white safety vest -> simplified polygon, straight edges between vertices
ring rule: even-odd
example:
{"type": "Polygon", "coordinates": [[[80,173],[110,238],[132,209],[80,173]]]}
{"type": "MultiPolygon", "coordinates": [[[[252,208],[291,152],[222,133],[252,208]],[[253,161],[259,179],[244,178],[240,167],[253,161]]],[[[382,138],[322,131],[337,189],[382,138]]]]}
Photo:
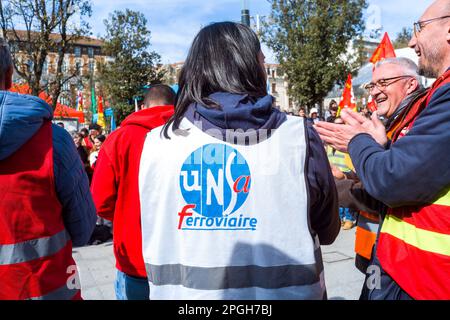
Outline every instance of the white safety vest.
{"type": "Polygon", "coordinates": [[[287,121],[262,142],[250,145],[227,143],[204,132],[185,119],[181,122],[180,129],[187,129],[186,134],[176,135],[169,129],[170,140],[161,135],[162,127],[155,129],[147,135],[141,158],[139,178],[143,248],[143,254],[149,281],[151,299],[242,299],[323,299],[326,295],[320,247],[317,236],[310,230],[308,215],[308,198],[305,169],[307,147],[303,120],[289,116],[287,121]]]}

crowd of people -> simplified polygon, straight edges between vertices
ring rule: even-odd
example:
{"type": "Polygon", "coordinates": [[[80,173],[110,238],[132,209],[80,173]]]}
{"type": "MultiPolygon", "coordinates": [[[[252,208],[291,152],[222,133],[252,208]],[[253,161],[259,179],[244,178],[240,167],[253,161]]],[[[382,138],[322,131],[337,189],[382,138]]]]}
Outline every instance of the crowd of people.
{"type": "Polygon", "coordinates": [[[309,299],[327,299],[321,245],[333,244],[341,229],[349,230],[356,224],[356,267],[366,275],[360,299],[450,299],[450,129],[450,46],[448,38],[450,27],[450,1],[437,0],[422,14],[409,44],[419,55],[419,66],[407,58],[385,59],[375,65],[371,81],[366,87],[379,109],[371,115],[338,108],[336,101],[331,101],[326,119],[320,118],[318,109],[300,109],[296,117],[274,109],[274,98],[267,94],[267,78],[261,46],[257,35],[245,25],[231,22],[214,23],[203,28],[195,38],[178,79],[179,89],[177,94],[167,85],[153,85],[147,92],[142,109],[126,118],[119,128],[106,137],[95,123],[72,134],[52,122],[52,108],[39,98],[8,92],[12,84],[13,65],[7,43],[0,41],[0,299],[82,299],[81,287],[70,285],[75,265],[71,247],[95,244],[97,227],[107,225],[112,235],[117,272],[115,291],[118,300],[177,299],[309,299]],[[437,78],[431,88],[421,88],[420,75],[437,78]]]}

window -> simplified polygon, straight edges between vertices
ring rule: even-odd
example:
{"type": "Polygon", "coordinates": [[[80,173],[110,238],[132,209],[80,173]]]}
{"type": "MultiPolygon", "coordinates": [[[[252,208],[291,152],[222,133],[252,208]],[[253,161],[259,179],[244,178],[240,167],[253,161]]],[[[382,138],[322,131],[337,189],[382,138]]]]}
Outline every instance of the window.
{"type": "Polygon", "coordinates": [[[66,73],[68,68],[67,67],[67,63],[65,59],[64,58],[61,69],[63,73],[66,73]]]}
{"type": "Polygon", "coordinates": [[[90,61],[89,64],[89,70],[91,73],[95,71],[95,63],[94,61],[90,61]]]}
{"type": "Polygon", "coordinates": [[[79,58],[80,56],[81,58],[81,47],[78,47],[78,46],[74,48],[74,51],[75,57],[79,58]]]}
{"type": "Polygon", "coordinates": [[[272,71],[271,75],[272,73],[272,78],[275,78],[275,70],[274,69],[270,70],[272,71]]]}
{"type": "Polygon", "coordinates": [[[271,84],[272,88],[272,93],[277,93],[276,84],[277,83],[273,83],[271,84]]]}
{"type": "Polygon", "coordinates": [[[47,58],[44,62],[42,70],[42,74],[46,75],[47,73],[48,75],[48,65],[47,58]]]}
{"type": "Polygon", "coordinates": [[[89,47],[88,50],[88,54],[89,58],[93,58],[94,56],[94,49],[91,47],[89,47]]]}
{"type": "Polygon", "coordinates": [[[68,81],[64,82],[64,83],[62,87],[64,91],[69,91],[70,89],[70,85],[68,81]]]}

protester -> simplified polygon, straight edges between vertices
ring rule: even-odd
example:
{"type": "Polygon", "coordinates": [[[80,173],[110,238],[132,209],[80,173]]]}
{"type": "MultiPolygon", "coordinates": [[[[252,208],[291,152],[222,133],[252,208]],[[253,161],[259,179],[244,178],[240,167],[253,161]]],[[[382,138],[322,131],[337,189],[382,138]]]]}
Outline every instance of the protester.
{"type": "Polygon", "coordinates": [[[86,149],[89,153],[92,150],[93,146],[93,141],[92,143],[89,137],[89,130],[86,128],[82,128],[80,131],[81,135],[82,133],[83,139],[82,144],[86,149]]]}
{"type": "Polygon", "coordinates": [[[89,126],[89,137],[88,135],[89,140],[92,145],[93,146],[95,142],[95,137],[102,134],[102,127],[99,125],[95,123],[91,123],[89,126]]]}
{"type": "Polygon", "coordinates": [[[334,122],[336,119],[337,118],[338,106],[337,102],[335,100],[331,100],[331,101],[329,104],[329,109],[330,117],[329,115],[326,119],[327,122],[334,123],[334,122]]]}
{"type": "Polygon", "coordinates": [[[149,300],[149,287],[142,252],[142,247],[139,192],[138,185],[138,177],[140,158],[146,134],[151,130],[164,124],[173,114],[173,106],[175,99],[175,93],[171,88],[165,85],[152,85],[146,95],[142,110],[131,115],[123,122],[121,128],[112,133],[105,142],[99,155],[91,188],[99,215],[104,218],[114,222],[114,250],[118,272],[115,286],[116,296],[118,300],[149,300]]]}
{"type": "MultiPolygon", "coordinates": [[[[112,223],[109,221],[105,221],[100,215],[97,218],[96,226],[89,241],[89,245],[96,245],[101,244],[110,240],[113,236],[112,229],[112,223]]],[[[92,181],[92,177],[95,170],[98,157],[100,150],[107,137],[101,134],[96,136],[95,135],[93,148],[89,156],[89,167],[91,175],[91,183],[92,181]]]]}
{"type": "Polygon", "coordinates": [[[143,148],[139,176],[144,258],[148,275],[151,299],[325,299],[326,295],[320,244],[332,244],[340,229],[335,186],[323,146],[312,127],[305,128],[305,119],[288,116],[273,107],[273,99],[267,92],[264,58],[258,38],[254,32],[245,25],[229,22],[210,24],[201,30],[194,41],[179,77],[179,92],[174,115],[164,127],[155,129],[148,134],[143,148]]]}
{"type": "Polygon", "coordinates": [[[13,64],[9,50],[4,40],[0,38],[0,128],[0,276],[0,300],[7,299],[20,300],[25,299],[48,300],[81,299],[79,284],[69,286],[76,277],[76,265],[72,257],[72,246],[81,246],[87,243],[95,224],[95,208],[89,191],[88,180],[70,135],[62,128],[51,123],[53,116],[52,108],[42,100],[36,97],[6,92],[12,86],[13,64]]]}
{"type": "MultiPolygon", "coordinates": [[[[333,174],[335,177],[340,175],[344,175],[353,171],[354,169],[350,158],[348,154],[336,150],[330,146],[326,146],[328,159],[329,159],[333,174]],[[338,172],[338,174],[335,173],[338,172]]],[[[356,210],[345,205],[340,204],[339,209],[339,214],[341,221],[342,228],[345,230],[349,230],[353,228],[356,222],[356,218],[355,218],[357,214],[356,210]]],[[[338,124],[342,124],[344,123],[341,118],[335,118],[334,123],[338,124]]]]}
{"type": "Polygon", "coordinates": [[[309,116],[309,118],[307,119],[310,124],[314,124],[320,121],[321,120],[318,115],[318,109],[316,108],[311,108],[309,116]]]}
{"type": "Polygon", "coordinates": [[[89,163],[92,169],[94,170],[95,168],[95,164],[96,164],[99,152],[103,143],[105,142],[106,138],[104,135],[96,135],[94,139],[94,146],[89,156],[89,163]]]}
{"type": "Polygon", "coordinates": [[[89,157],[88,152],[87,152],[85,147],[82,144],[83,140],[83,136],[81,133],[77,132],[73,132],[72,135],[73,140],[77,149],[77,151],[81,161],[86,169],[87,166],[89,166],[89,157]]]}
{"type": "MultiPolygon", "coordinates": [[[[389,139],[415,102],[426,93],[420,84],[417,65],[409,59],[400,57],[382,60],[375,65],[371,82],[365,87],[379,105],[377,114],[385,119],[386,132],[389,139]]],[[[372,250],[375,242],[379,224],[379,213],[385,215],[387,207],[367,193],[354,172],[343,173],[339,172],[334,177],[338,179],[336,183],[339,195],[339,202],[341,206],[348,207],[360,211],[357,223],[355,246],[356,255],[355,264],[359,270],[365,273],[372,255],[372,250]]]]}
{"type": "Polygon", "coordinates": [[[304,108],[300,108],[298,112],[298,116],[302,118],[306,118],[306,113],[304,108]]]}
{"type": "Polygon", "coordinates": [[[392,144],[388,145],[384,128],[375,111],[371,121],[351,112],[343,111],[342,116],[347,124],[341,125],[338,132],[335,125],[327,123],[320,123],[316,126],[324,140],[339,150],[344,151],[348,149],[357,173],[368,193],[383,202],[390,208],[384,217],[371,267],[372,274],[368,273],[362,296],[369,299],[450,299],[450,255],[448,249],[450,245],[450,227],[448,217],[450,213],[450,131],[448,127],[450,120],[450,46],[448,40],[448,32],[450,28],[450,6],[448,1],[437,0],[425,11],[420,20],[414,24],[415,31],[409,45],[419,55],[419,71],[421,75],[437,79],[426,95],[415,103],[392,136],[392,144]],[[379,275],[373,285],[374,271],[379,275]]]}

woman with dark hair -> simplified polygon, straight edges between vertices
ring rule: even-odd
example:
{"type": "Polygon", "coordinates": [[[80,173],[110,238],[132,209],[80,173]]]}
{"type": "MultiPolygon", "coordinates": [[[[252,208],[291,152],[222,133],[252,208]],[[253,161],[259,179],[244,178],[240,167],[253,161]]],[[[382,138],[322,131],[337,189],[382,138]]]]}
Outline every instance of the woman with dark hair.
{"type": "Polygon", "coordinates": [[[94,145],[92,150],[89,156],[89,161],[90,165],[93,170],[95,169],[95,164],[97,160],[100,150],[102,145],[106,139],[106,136],[102,135],[97,135],[94,139],[94,145]]]}
{"type": "Polygon", "coordinates": [[[179,76],[179,88],[174,116],[167,123],[164,130],[164,134],[168,138],[167,130],[172,123],[173,130],[177,130],[182,119],[189,108],[194,104],[203,111],[208,112],[220,113],[223,106],[220,102],[221,98],[238,98],[245,94],[248,103],[254,104],[259,98],[264,99],[258,104],[272,106],[272,97],[267,94],[267,77],[264,65],[265,56],[262,52],[259,40],[253,31],[244,25],[228,22],[214,24],[202,30],[197,36],[193,43],[187,58],[179,76]]]}
{"type": "Polygon", "coordinates": [[[337,236],[340,227],[335,186],[323,146],[312,127],[307,127],[304,119],[288,116],[273,107],[273,97],[268,95],[263,53],[257,35],[249,28],[239,23],[224,22],[212,24],[202,29],[195,38],[179,77],[179,88],[174,115],[164,127],[156,128],[147,135],[141,157],[139,177],[143,250],[150,288],[150,299],[326,299],[320,244],[331,244],[337,236]]]}

